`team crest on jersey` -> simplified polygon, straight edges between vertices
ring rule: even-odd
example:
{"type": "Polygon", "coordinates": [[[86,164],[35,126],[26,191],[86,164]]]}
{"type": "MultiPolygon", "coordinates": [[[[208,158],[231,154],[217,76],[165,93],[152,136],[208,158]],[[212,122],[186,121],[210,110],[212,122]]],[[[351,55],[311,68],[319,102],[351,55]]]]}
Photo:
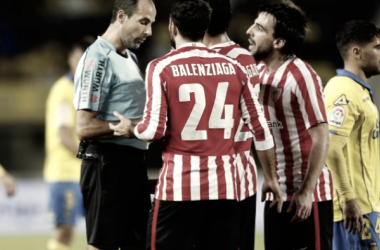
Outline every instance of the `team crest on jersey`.
{"type": "Polygon", "coordinates": [[[371,242],[369,246],[369,250],[379,250],[379,249],[376,242],[371,242]]]}
{"type": "Polygon", "coordinates": [[[280,97],[282,93],[282,89],[277,88],[273,88],[271,92],[271,98],[273,102],[276,102],[280,97]]]}
{"type": "Polygon", "coordinates": [[[330,123],[328,124],[336,127],[342,127],[345,116],[345,110],[343,107],[337,106],[338,107],[334,107],[332,111],[328,122],[330,123]]]}
{"type": "Polygon", "coordinates": [[[348,105],[349,101],[346,97],[345,94],[340,95],[336,100],[335,100],[333,104],[337,106],[344,105],[348,105]]]}

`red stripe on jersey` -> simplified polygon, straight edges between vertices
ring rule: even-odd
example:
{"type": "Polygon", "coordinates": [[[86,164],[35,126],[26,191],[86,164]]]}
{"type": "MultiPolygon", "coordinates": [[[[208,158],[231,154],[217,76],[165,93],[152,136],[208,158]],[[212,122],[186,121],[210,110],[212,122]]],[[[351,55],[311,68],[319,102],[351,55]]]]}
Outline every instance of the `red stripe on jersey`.
{"type": "Polygon", "coordinates": [[[209,189],[208,170],[209,172],[208,163],[208,157],[201,157],[200,162],[200,180],[201,200],[208,200],[209,198],[209,189]]]}
{"type": "Polygon", "coordinates": [[[155,204],[154,209],[152,221],[151,236],[151,250],[156,250],[156,236],[157,226],[158,214],[160,202],[159,200],[155,200],[155,204]]]}
{"type": "Polygon", "coordinates": [[[326,115],[322,91],[317,76],[307,63],[304,63],[305,68],[308,68],[307,72],[302,73],[298,67],[294,64],[289,64],[289,70],[293,75],[303,96],[303,100],[305,103],[305,109],[309,111],[308,114],[308,120],[311,126],[315,125],[321,122],[316,116],[313,107],[316,103],[311,101],[309,93],[310,93],[310,89],[308,89],[308,85],[305,81],[305,76],[308,72],[312,79],[313,85],[317,99],[318,106],[320,107],[317,109],[323,113],[324,121],[326,121],[326,115]]]}
{"type": "Polygon", "coordinates": [[[320,228],[319,213],[318,204],[317,202],[313,202],[313,206],[314,222],[315,240],[315,250],[321,250],[321,243],[320,232],[320,228]]]}
{"type": "Polygon", "coordinates": [[[191,156],[187,155],[183,155],[183,162],[182,181],[182,197],[191,197],[191,180],[190,176],[191,168],[191,156]]]}
{"type": "MultiPolygon", "coordinates": [[[[165,178],[166,183],[166,187],[165,191],[166,193],[166,197],[173,197],[174,195],[174,191],[173,187],[174,183],[173,184],[174,179],[173,176],[174,168],[168,167],[166,174],[166,180],[165,178]]],[[[173,155],[166,155],[166,160],[169,166],[172,164],[174,164],[174,159],[173,155]]]]}
{"type": "MultiPolygon", "coordinates": [[[[325,185],[319,185],[319,193],[321,197],[321,199],[322,201],[326,199],[326,194],[325,185]]],[[[322,183],[326,183],[323,173],[323,171],[321,175],[320,174],[319,182],[322,183]]]]}
{"type": "Polygon", "coordinates": [[[250,159],[248,161],[248,169],[251,171],[248,171],[252,174],[253,186],[253,194],[256,194],[257,192],[257,170],[256,163],[255,163],[252,151],[250,149],[249,155],[250,153],[250,159]]]}
{"type": "MultiPolygon", "coordinates": [[[[286,188],[286,193],[292,193],[294,188],[293,183],[294,178],[293,173],[293,162],[294,162],[291,145],[291,141],[289,132],[286,128],[284,131],[281,131],[281,139],[283,146],[283,152],[285,159],[285,167],[284,171],[286,178],[285,182],[286,188]]],[[[288,127],[285,116],[284,111],[282,107],[283,103],[283,95],[280,95],[279,99],[274,103],[275,107],[277,120],[281,120],[284,128],[288,127]]],[[[278,89],[283,89],[286,82],[287,74],[287,69],[282,77],[277,86],[278,89]]],[[[270,115],[267,119],[270,120],[270,115]]],[[[269,99],[269,94],[268,99],[269,99]]]]}
{"type": "Polygon", "coordinates": [[[168,168],[168,165],[166,160],[165,159],[166,156],[164,154],[163,165],[161,169],[160,168],[158,182],[156,186],[156,192],[155,194],[160,197],[162,196],[163,192],[167,191],[165,189],[164,191],[165,174],[168,168]]]}
{"type": "Polygon", "coordinates": [[[226,179],[225,174],[224,163],[221,157],[216,157],[217,172],[218,188],[219,189],[218,192],[219,199],[226,199],[220,194],[226,194],[226,179]]]}

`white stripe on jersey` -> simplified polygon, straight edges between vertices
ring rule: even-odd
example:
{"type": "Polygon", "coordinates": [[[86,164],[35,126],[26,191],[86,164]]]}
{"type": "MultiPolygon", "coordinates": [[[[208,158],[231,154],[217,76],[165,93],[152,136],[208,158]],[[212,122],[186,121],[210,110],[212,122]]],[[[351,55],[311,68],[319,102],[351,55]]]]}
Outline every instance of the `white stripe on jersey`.
{"type": "Polygon", "coordinates": [[[221,157],[224,163],[223,165],[225,173],[226,187],[226,193],[227,199],[235,199],[236,195],[235,194],[234,185],[228,185],[229,182],[234,180],[234,178],[232,174],[232,166],[229,161],[230,160],[230,156],[226,155],[221,157]]]}
{"type": "Polygon", "coordinates": [[[325,181],[325,186],[324,184],[325,191],[325,195],[327,200],[332,200],[333,198],[331,194],[333,193],[331,187],[330,179],[331,175],[331,172],[330,174],[329,170],[326,165],[323,167],[322,174],[323,172],[323,177],[325,181]]]}
{"type": "Polygon", "coordinates": [[[191,199],[194,200],[200,200],[201,193],[200,190],[200,160],[199,156],[191,156],[191,171],[190,175],[191,187],[190,185],[191,191],[191,199]]]}
{"type": "Polygon", "coordinates": [[[219,194],[218,187],[217,171],[216,158],[215,156],[212,156],[208,157],[208,173],[209,191],[209,199],[212,200],[217,200],[219,196],[217,195],[219,194]]]}
{"type": "Polygon", "coordinates": [[[182,198],[182,176],[183,164],[183,160],[181,155],[174,155],[174,160],[173,179],[173,192],[174,200],[181,200],[182,198]]]}
{"type": "Polygon", "coordinates": [[[249,165],[253,167],[254,171],[246,171],[247,173],[248,182],[249,182],[248,188],[249,192],[249,196],[251,196],[255,194],[254,191],[256,188],[255,186],[257,185],[257,176],[255,177],[254,178],[253,173],[257,173],[256,162],[255,162],[253,157],[250,156],[250,151],[245,151],[246,156],[249,161],[249,165]],[[256,182],[253,182],[254,181],[256,182]]]}

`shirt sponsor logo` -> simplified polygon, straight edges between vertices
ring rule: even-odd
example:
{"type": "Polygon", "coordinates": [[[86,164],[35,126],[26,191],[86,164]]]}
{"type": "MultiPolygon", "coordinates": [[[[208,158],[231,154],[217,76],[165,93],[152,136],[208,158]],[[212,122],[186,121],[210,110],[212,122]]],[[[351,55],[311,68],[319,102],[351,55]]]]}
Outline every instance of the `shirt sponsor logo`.
{"type": "Polygon", "coordinates": [[[99,87],[101,82],[102,77],[105,67],[105,61],[99,61],[98,66],[96,71],[95,80],[94,84],[92,90],[93,88],[93,92],[95,92],[99,91],[99,87]]]}
{"type": "Polygon", "coordinates": [[[283,129],[283,126],[281,121],[268,121],[268,126],[271,128],[276,128],[283,129]]]}
{"type": "Polygon", "coordinates": [[[347,99],[345,95],[346,94],[343,94],[341,95],[335,100],[333,104],[336,106],[345,105],[349,105],[347,104],[351,101],[347,100],[347,99]]]}
{"type": "MultiPolygon", "coordinates": [[[[81,102],[85,102],[89,101],[94,102],[93,95],[91,95],[91,99],[88,98],[90,98],[89,94],[89,90],[93,79],[94,61],[95,60],[90,60],[85,63],[84,75],[83,78],[81,94],[81,102]]],[[[95,77],[92,87],[92,92],[98,92],[101,81],[105,68],[105,61],[100,60],[98,63],[98,66],[96,70],[95,77]]]]}
{"type": "Polygon", "coordinates": [[[363,102],[369,101],[370,99],[370,97],[369,96],[365,96],[364,98],[363,96],[363,102]]]}
{"type": "Polygon", "coordinates": [[[236,72],[234,67],[233,64],[229,63],[212,63],[210,64],[187,64],[171,65],[172,72],[174,77],[191,76],[205,76],[226,75],[236,75],[236,72]]]}
{"type": "Polygon", "coordinates": [[[342,107],[337,106],[339,107],[334,107],[332,111],[328,122],[330,123],[328,124],[336,127],[342,127],[345,116],[345,109],[342,107]]]}

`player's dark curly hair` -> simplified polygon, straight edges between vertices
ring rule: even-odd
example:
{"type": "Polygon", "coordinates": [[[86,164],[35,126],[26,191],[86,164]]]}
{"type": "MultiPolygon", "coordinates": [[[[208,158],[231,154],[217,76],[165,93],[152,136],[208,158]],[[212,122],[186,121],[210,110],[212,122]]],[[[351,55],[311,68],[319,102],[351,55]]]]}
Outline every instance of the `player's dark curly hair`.
{"type": "Polygon", "coordinates": [[[288,0],[284,0],[284,1],[266,4],[260,6],[257,13],[266,13],[271,14],[274,18],[274,31],[273,38],[284,39],[286,42],[284,46],[281,51],[286,56],[292,55],[296,53],[302,44],[306,35],[307,30],[308,20],[304,12],[296,5],[292,1],[288,0]]]}
{"type": "Polygon", "coordinates": [[[232,17],[232,12],[231,1],[229,0],[205,0],[203,1],[208,2],[212,10],[211,18],[207,32],[210,36],[216,36],[222,34],[227,31],[232,17]]]}
{"type": "Polygon", "coordinates": [[[368,21],[360,20],[354,20],[344,23],[343,25],[337,33],[335,39],[337,47],[343,59],[346,59],[349,46],[355,44],[360,46],[372,42],[376,38],[380,38],[380,31],[378,27],[373,23],[368,21]]]}
{"type": "MultiPolygon", "coordinates": [[[[137,5],[139,0],[115,0],[112,13],[111,22],[111,23],[115,22],[117,18],[117,14],[119,10],[123,10],[128,15],[126,16],[130,17],[135,13],[137,9],[137,5]]],[[[152,0],[151,0],[153,4],[155,2],[152,0]]]]}
{"type": "Polygon", "coordinates": [[[170,12],[170,18],[172,22],[176,25],[180,33],[183,37],[188,39],[192,41],[197,41],[202,39],[208,27],[211,15],[212,10],[208,4],[202,0],[189,0],[185,1],[181,0],[175,2],[172,6],[170,12]]]}

